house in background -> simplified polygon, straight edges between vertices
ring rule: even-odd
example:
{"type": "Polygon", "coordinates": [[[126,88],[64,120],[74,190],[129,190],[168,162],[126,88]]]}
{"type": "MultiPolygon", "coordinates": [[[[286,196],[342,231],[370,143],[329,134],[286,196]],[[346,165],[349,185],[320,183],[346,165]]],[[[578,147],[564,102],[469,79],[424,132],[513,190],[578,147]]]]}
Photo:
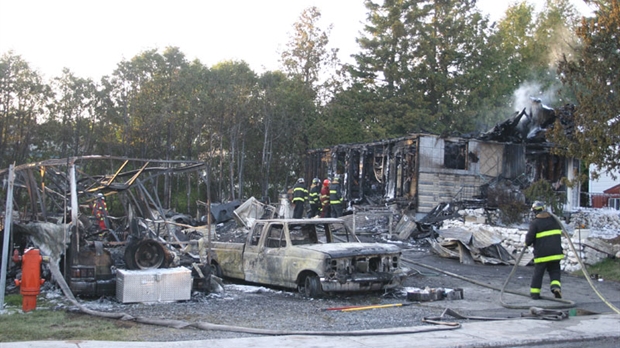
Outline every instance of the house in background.
{"type": "MultiPolygon", "coordinates": [[[[590,206],[594,208],[600,208],[609,207],[620,211],[620,172],[617,171],[613,173],[616,178],[615,180],[610,173],[606,172],[600,173],[599,177],[594,181],[590,176],[589,185],[589,192],[590,206]]],[[[598,169],[592,164],[589,169],[591,173],[598,169]]]]}
{"type": "Polygon", "coordinates": [[[398,204],[420,214],[430,213],[439,204],[447,202],[486,199],[490,190],[498,188],[514,196],[506,199],[524,200],[520,190],[541,179],[549,181],[556,191],[566,197],[565,212],[579,208],[580,187],[572,188],[562,184],[562,178],[574,179],[579,174],[580,162],[576,159],[560,157],[551,153],[552,146],[544,138],[545,128],[555,121],[555,110],[544,107],[539,100],[534,100],[528,111],[524,110],[486,133],[475,136],[445,136],[430,134],[412,134],[400,138],[360,144],[343,144],[324,149],[310,150],[307,155],[306,177],[332,178],[338,175],[342,180],[344,199],[351,204],[366,203],[373,205],[398,204]]]}

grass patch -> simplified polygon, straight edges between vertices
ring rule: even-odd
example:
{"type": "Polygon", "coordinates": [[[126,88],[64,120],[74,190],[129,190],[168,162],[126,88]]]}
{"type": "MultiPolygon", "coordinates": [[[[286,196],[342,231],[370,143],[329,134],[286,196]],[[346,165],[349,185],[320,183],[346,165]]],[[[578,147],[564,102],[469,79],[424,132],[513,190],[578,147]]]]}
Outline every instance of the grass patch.
{"type": "Polygon", "coordinates": [[[6,306],[9,307],[21,307],[22,305],[22,295],[18,294],[7,294],[5,297],[4,301],[6,306]]]}
{"type": "MultiPolygon", "coordinates": [[[[588,273],[591,275],[597,274],[605,280],[617,281],[620,282],[620,259],[608,258],[594,265],[586,265],[588,273]]],[[[573,273],[575,275],[584,277],[582,269],[573,273]]]]}
{"type": "MultiPolygon", "coordinates": [[[[124,322],[119,320],[97,317],[81,313],[71,313],[63,311],[41,309],[37,309],[27,313],[15,312],[11,314],[0,315],[0,342],[30,341],[41,340],[84,340],[117,341],[132,341],[140,339],[140,328],[134,322],[124,322]]],[[[21,307],[21,299],[19,309],[21,307]]]]}

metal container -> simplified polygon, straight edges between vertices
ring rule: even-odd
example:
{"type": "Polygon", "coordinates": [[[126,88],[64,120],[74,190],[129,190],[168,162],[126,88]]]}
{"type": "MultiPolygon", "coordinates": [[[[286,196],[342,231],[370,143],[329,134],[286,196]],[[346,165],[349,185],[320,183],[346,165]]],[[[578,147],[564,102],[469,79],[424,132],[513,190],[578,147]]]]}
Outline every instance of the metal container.
{"type": "Polygon", "coordinates": [[[192,279],[190,270],[183,267],[163,269],[135,270],[117,270],[116,275],[116,292],[117,300],[122,303],[141,302],[154,302],[171,301],[188,300],[191,296],[192,279]]]}

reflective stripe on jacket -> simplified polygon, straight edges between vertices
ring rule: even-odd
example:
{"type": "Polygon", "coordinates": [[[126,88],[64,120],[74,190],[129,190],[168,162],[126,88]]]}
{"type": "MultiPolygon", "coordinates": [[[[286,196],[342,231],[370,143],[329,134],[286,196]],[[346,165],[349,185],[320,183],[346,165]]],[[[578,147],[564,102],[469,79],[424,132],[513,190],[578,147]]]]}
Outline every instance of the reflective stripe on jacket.
{"type": "Polygon", "coordinates": [[[293,203],[303,203],[307,200],[308,192],[303,183],[296,183],[293,188],[293,203]]]}
{"type": "Polygon", "coordinates": [[[538,213],[531,223],[525,240],[526,245],[533,245],[534,249],[534,263],[541,263],[545,262],[558,261],[564,258],[563,250],[561,244],[562,227],[558,222],[554,216],[547,212],[538,213]]]}
{"type": "Polygon", "coordinates": [[[315,185],[311,187],[309,194],[309,203],[312,205],[316,205],[320,204],[319,194],[320,192],[321,187],[319,185],[315,185]]]}
{"type": "Polygon", "coordinates": [[[330,204],[333,205],[338,204],[342,204],[343,202],[342,194],[340,189],[340,185],[338,184],[330,184],[330,204]]]}

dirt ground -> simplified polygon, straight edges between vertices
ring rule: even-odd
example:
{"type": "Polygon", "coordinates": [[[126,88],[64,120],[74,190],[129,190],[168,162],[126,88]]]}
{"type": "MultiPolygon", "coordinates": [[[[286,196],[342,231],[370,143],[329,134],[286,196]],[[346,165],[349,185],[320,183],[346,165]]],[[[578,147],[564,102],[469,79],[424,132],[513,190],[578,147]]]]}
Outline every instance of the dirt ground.
{"type": "MultiPolygon", "coordinates": [[[[172,319],[187,322],[205,322],[221,325],[281,331],[283,334],[292,331],[345,331],[428,325],[422,319],[440,316],[448,308],[469,317],[516,318],[528,313],[530,306],[541,307],[563,305],[556,302],[545,300],[534,301],[527,297],[507,294],[502,298],[507,306],[524,308],[507,308],[500,303],[500,291],[483,286],[502,288],[513,267],[504,265],[462,264],[457,260],[441,258],[422,246],[403,250],[403,258],[417,264],[403,263],[412,270],[401,288],[387,292],[364,294],[343,294],[320,299],[305,298],[295,291],[269,288],[226,281],[225,292],[220,294],[206,294],[194,293],[191,300],[172,303],[140,304],[122,304],[113,299],[100,299],[96,301],[82,301],[89,308],[101,311],[123,312],[138,317],[157,319],[172,319]],[[407,293],[425,287],[463,290],[463,299],[416,302],[407,300],[407,293]],[[346,312],[327,310],[334,307],[380,305],[397,303],[396,307],[359,310],[346,312]],[[478,284],[437,271],[439,270],[470,279],[478,284]],[[436,269],[424,268],[420,264],[431,266],[436,269]]],[[[123,326],[137,326],[143,328],[136,340],[170,341],[246,337],[256,335],[237,331],[185,329],[176,329],[157,326],[138,324],[132,321],[119,322],[123,326]]],[[[598,297],[585,279],[563,273],[562,282],[564,299],[576,302],[574,308],[597,313],[608,313],[613,312],[598,297]]],[[[533,267],[519,267],[505,289],[527,294],[533,267]]],[[[617,307],[620,307],[620,283],[602,280],[594,282],[600,292],[617,307]]],[[[547,288],[543,288],[543,296],[552,296],[547,288]]],[[[464,321],[445,316],[446,321],[464,321]]],[[[546,274],[544,284],[549,282],[546,274]]]]}

